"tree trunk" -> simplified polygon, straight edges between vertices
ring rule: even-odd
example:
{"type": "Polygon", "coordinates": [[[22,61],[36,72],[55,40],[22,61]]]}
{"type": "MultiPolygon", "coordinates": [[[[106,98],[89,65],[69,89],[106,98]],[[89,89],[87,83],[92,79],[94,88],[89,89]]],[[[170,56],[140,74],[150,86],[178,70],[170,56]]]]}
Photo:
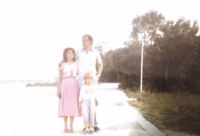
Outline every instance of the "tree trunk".
{"type": "Polygon", "coordinates": [[[159,84],[160,90],[161,92],[161,88],[160,77],[159,79],[159,84]]]}
{"type": "Polygon", "coordinates": [[[169,65],[170,61],[169,60],[166,66],[165,77],[167,83],[168,85],[168,73],[169,65]]]}
{"type": "Polygon", "coordinates": [[[168,84],[168,64],[166,67],[165,76],[166,81],[168,84]]]}

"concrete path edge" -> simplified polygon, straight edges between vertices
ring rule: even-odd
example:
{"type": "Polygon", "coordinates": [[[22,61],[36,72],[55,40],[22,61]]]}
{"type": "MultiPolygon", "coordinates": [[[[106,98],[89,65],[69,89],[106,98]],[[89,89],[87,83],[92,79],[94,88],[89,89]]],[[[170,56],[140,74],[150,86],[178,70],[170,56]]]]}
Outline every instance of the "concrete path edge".
{"type": "Polygon", "coordinates": [[[133,114],[137,116],[135,119],[146,131],[150,136],[167,136],[157,128],[143,117],[142,115],[131,106],[129,105],[132,109],[132,111],[133,109],[135,113],[133,114]]]}

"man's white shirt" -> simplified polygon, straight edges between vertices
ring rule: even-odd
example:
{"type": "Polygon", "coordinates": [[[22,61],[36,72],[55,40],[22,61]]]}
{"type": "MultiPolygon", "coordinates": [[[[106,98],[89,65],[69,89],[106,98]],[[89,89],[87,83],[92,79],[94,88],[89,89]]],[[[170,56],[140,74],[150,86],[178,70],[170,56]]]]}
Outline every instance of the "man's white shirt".
{"type": "Polygon", "coordinates": [[[77,51],[76,54],[76,59],[78,63],[79,67],[78,73],[80,74],[78,75],[83,75],[87,73],[97,74],[95,73],[97,73],[96,68],[96,62],[97,64],[102,63],[102,60],[100,54],[98,50],[92,48],[87,54],[86,51],[83,49],[77,51]]]}

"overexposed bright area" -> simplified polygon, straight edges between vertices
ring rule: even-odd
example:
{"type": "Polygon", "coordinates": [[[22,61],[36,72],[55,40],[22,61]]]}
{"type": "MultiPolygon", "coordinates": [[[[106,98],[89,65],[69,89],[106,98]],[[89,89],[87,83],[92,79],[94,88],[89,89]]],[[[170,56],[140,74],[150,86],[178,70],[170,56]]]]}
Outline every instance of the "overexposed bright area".
{"type": "Polygon", "coordinates": [[[198,6],[200,2],[196,0],[191,1],[187,0],[175,0],[177,1],[167,0],[163,1],[157,0],[108,0],[0,0],[0,80],[50,80],[58,76],[58,72],[57,68],[58,62],[62,60],[62,53],[65,47],[74,47],[76,50],[82,48],[81,37],[85,34],[89,34],[93,36],[94,40],[93,46],[103,42],[108,42],[109,49],[124,48],[124,41],[129,39],[132,27],[131,21],[137,15],[141,15],[151,10],[155,10],[163,14],[167,20],[177,20],[180,16],[185,17],[185,19],[200,20],[200,18],[198,14],[200,10],[198,6]]]}

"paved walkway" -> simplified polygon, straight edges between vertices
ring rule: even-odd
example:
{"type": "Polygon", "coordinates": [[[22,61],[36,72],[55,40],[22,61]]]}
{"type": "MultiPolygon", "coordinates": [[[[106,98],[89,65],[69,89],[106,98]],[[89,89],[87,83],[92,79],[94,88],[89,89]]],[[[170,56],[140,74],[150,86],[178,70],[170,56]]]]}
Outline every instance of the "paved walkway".
{"type": "MultiPolygon", "coordinates": [[[[64,125],[62,118],[58,118],[58,99],[55,94],[56,94],[56,87],[32,87],[28,88],[22,87],[17,88],[5,88],[0,90],[0,136],[67,136],[65,135],[74,136],[80,136],[84,134],[82,134],[83,124],[82,117],[75,118],[74,123],[74,130],[75,132],[71,134],[67,133],[63,133],[63,129],[64,125]]],[[[166,136],[154,126],[143,118],[139,113],[126,102],[127,98],[125,94],[121,91],[117,91],[117,84],[100,84],[98,92],[99,98],[99,105],[97,109],[97,117],[101,131],[100,133],[95,133],[95,135],[100,136],[108,135],[123,136],[166,136]]]]}

